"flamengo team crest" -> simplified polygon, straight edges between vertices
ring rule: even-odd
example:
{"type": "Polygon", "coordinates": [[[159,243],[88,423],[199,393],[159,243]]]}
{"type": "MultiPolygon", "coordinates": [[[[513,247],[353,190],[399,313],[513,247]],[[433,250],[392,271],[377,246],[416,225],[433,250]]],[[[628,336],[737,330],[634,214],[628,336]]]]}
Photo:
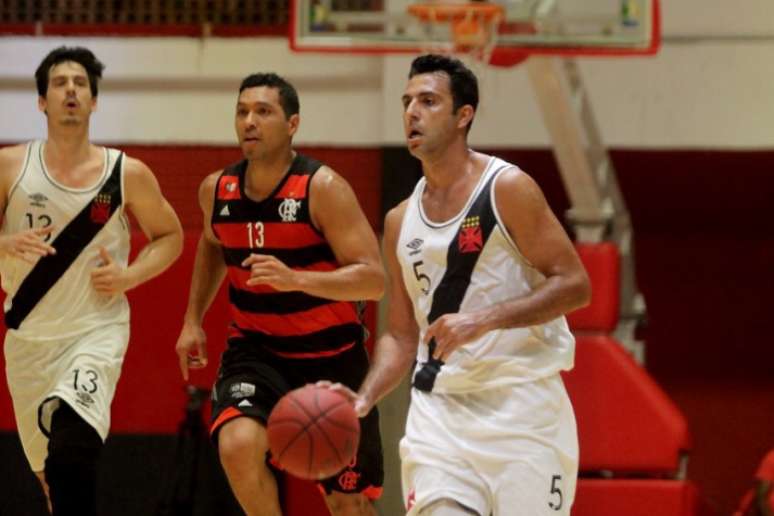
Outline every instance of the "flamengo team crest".
{"type": "Polygon", "coordinates": [[[481,250],[483,246],[483,239],[479,219],[479,215],[465,218],[460,227],[460,231],[458,237],[458,248],[461,253],[466,253],[477,252],[481,250]]]}
{"type": "Polygon", "coordinates": [[[279,214],[283,222],[295,222],[297,219],[297,213],[301,206],[301,200],[297,200],[290,198],[285,198],[279,206],[279,214]]]}
{"type": "Polygon", "coordinates": [[[97,195],[93,201],[91,206],[90,217],[92,221],[97,224],[105,224],[110,217],[111,195],[103,193],[97,195]]]}

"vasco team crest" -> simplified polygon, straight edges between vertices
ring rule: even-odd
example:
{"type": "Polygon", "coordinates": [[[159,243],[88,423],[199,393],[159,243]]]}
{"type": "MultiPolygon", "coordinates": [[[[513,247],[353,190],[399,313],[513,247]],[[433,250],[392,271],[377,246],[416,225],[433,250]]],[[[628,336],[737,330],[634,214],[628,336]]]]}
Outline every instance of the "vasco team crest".
{"type": "Polygon", "coordinates": [[[98,194],[96,198],[92,201],[90,215],[92,222],[99,224],[105,224],[110,217],[111,198],[111,194],[98,194]]]}
{"type": "Polygon", "coordinates": [[[461,253],[466,253],[477,252],[481,250],[483,246],[483,239],[480,225],[479,216],[471,216],[473,217],[468,217],[462,222],[458,238],[458,248],[461,253]]]}

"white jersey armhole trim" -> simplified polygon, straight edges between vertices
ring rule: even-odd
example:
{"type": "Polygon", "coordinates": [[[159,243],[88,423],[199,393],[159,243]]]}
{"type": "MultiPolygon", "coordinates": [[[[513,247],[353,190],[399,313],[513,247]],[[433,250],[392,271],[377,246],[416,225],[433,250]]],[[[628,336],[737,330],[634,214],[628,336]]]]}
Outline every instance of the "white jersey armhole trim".
{"type": "Polygon", "coordinates": [[[6,201],[6,210],[11,199],[27,170],[28,165],[33,151],[33,147],[35,142],[28,142],[25,154],[25,158],[21,168],[9,191],[7,200],[6,201]]]}
{"type": "MultiPolygon", "coordinates": [[[[530,267],[534,268],[530,261],[524,256],[516,242],[512,238],[505,224],[502,219],[497,207],[496,190],[496,185],[498,177],[496,177],[492,182],[491,187],[491,206],[496,219],[497,225],[506,240],[512,247],[517,256],[526,264],[530,267]]],[[[506,164],[508,165],[501,168],[496,171],[497,176],[502,172],[511,169],[522,171],[517,165],[511,164],[506,164]]]]}
{"type": "Polygon", "coordinates": [[[127,232],[131,233],[131,227],[130,220],[127,215],[126,210],[127,200],[125,180],[125,173],[126,161],[129,157],[122,151],[118,151],[117,149],[116,160],[123,156],[121,164],[121,170],[119,171],[120,177],[120,190],[121,194],[120,219],[127,232]]]}
{"type": "Polygon", "coordinates": [[[431,228],[442,228],[450,225],[456,222],[466,214],[485,184],[495,163],[499,160],[494,156],[490,156],[487,164],[476,185],[469,195],[465,204],[459,212],[447,220],[437,223],[430,220],[425,213],[421,202],[422,194],[426,185],[423,176],[421,188],[417,193],[417,203],[419,216],[424,224],[431,228]]]}

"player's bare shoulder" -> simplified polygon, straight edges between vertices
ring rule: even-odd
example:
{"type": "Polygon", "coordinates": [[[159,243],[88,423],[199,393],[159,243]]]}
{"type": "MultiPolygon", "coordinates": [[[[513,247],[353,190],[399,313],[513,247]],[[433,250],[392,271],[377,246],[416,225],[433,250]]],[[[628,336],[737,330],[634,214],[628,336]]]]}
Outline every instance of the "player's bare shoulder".
{"type": "Polygon", "coordinates": [[[160,194],[160,189],[159,184],[155,176],[151,170],[145,163],[138,159],[126,156],[123,167],[124,174],[125,192],[127,203],[132,204],[143,200],[143,197],[150,195],[160,194]]]}
{"type": "Polygon", "coordinates": [[[0,192],[5,197],[21,172],[25,159],[27,151],[27,144],[21,144],[0,148],[0,192]]]}
{"type": "Polygon", "coordinates": [[[202,181],[199,186],[198,193],[199,202],[202,209],[211,210],[215,195],[215,191],[218,180],[224,170],[220,169],[207,175],[202,181]]]}
{"type": "Polygon", "coordinates": [[[310,179],[309,188],[309,209],[313,224],[319,229],[325,230],[326,226],[330,228],[341,223],[341,217],[353,216],[362,211],[358,200],[353,189],[346,179],[327,165],[322,165],[310,179]]]}
{"type": "Polygon", "coordinates": [[[404,199],[403,201],[388,211],[385,217],[384,230],[385,238],[387,238],[391,241],[397,242],[398,238],[409,201],[408,199],[404,199]]]}
{"type": "Polygon", "coordinates": [[[541,208],[545,205],[546,201],[540,188],[536,181],[526,172],[515,166],[510,166],[498,174],[495,185],[495,195],[497,208],[501,213],[512,212],[541,208]]]}
{"type": "Polygon", "coordinates": [[[310,192],[315,196],[323,195],[325,197],[339,195],[345,191],[347,192],[351,191],[351,187],[344,177],[327,165],[321,165],[312,177],[310,184],[310,192]]]}

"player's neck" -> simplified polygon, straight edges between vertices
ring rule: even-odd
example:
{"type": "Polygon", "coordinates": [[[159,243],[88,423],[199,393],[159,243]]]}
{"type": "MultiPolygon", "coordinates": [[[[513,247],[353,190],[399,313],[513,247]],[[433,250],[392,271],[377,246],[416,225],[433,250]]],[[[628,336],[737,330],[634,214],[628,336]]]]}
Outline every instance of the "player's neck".
{"type": "Polygon", "coordinates": [[[266,156],[256,159],[249,159],[245,180],[245,190],[249,198],[257,201],[265,199],[275,188],[285,175],[290,167],[296,155],[292,148],[288,148],[286,152],[279,153],[271,156],[266,156]]]}
{"type": "Polygon", "coordinates": [[[472,164],[475,154],[467,145],[465,141],[461,144],[455,143],[436,155],[426,157],[422,159],[423,172],[425,176],[428,186],[434,189],[443,189],[451,187],[461,179],[465,178],[473,168],[472,164]]]}
{"type": "Polygon", "coordinates": [[[88,129],[84,130],[65,131],[53,130],[49,127],[48,136],[45,145],[44,153],[45,159],[48,164],[55,164],[58,169],[64,171],[74,168],[90,159],[93,145],[88,141],[88,129]]]}

